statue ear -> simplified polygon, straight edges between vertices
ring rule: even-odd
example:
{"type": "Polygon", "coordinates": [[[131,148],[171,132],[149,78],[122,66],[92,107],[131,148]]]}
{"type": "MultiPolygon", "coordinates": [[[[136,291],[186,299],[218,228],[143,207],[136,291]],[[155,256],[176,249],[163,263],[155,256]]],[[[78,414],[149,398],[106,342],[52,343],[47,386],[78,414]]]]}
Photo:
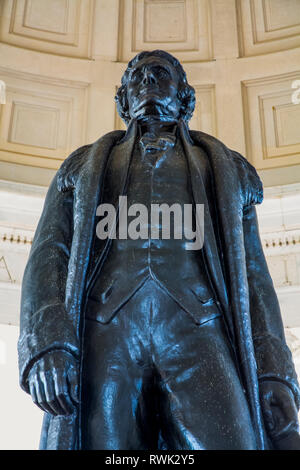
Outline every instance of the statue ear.
{"type": "Polygon", "coordinates": [[[180,110],[179,118],[182,118],[184,115],[185,113],[185,109],[184,98],[181,88],[177,93],[177,97],[181,103],[180,110]]]}
{"type": "Polygon", "coordinates": [[[194,88],[187,84],[186,84],[178,91],[177,95],[180,101],[181,101],[180,116],[182,118],[187,122],[191,119],[195,106],[195,93],[194,88]]]}
{"type": "Polygon", "coordinates": [[[181,103],[179,114],[179,118],[181,119],[185,119],[187,106],[186,102],[186,98],[184,93],[183,93],[182,90],[178,91],[177,96],[179,100],[181,103]]]}
{"type": "Polygon", "coordinates": [[[121,118],[125,121],[125,122],[127,126],[130,120],[129,109],[127,97],[127,87],[123,84],[118,90],[116,95],[115,100],[117,104],[117,110],[121,118]]]}

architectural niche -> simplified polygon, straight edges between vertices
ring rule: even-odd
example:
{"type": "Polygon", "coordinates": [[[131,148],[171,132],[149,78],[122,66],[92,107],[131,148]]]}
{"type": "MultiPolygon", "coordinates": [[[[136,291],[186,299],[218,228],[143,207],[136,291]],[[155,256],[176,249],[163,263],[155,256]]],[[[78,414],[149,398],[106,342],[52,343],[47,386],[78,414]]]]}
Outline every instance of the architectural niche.
{"type": "Polygon", "coordinates": [[[213,57],[210,1],[206,0],[199,1],[195,0],[129,0],[121,3],[119,41],[119,60],[126,62],[134,55],[139,52],[145,50],[162,49],[167,50],[176,55],[182,62],[189,61],[210,61],[213,57]]]}
{"type": "Polygon", "coordinates": [[[57,169],[68,154],[82,143],[86,136],[86,105],[88,84],[71,80],[64,80],[38,75],[28,74],[8,70],[0,67],[0,75],[6,84],[6,103],[2,107],[0,134],[0,160],[14,163],[47,168],[57,169]]]}
{"type": "Polygon", "coordinates": [[[247,80],[242,82],[242,91],[244,108],[245,130],[246,137],[247,157],[257,169],[264,169],[299,164],[300,162],[300,136],[299,132],[300,112],[300,104],[296,104],[292,99],[294,91],[293,86],[294,82],[300,79],[300,71],[286,74],[265,77],[260,79],[247,80]]]}
{"type": "Polygon", "coordinates": [[[74,57],[88,58],[91,54],[91,42],[93,27],[93,22],[94,0],[2,0],[2,10],[0,18],[0,41],[15,46],[25,47],[32,50],[74,57]]]}
{"type": "Polygon", "coordinates": [[[300,46],[300,4],[298,0],[236,0],[237,16],[238,24],[240,56],[250,56],[264,54],[294,48],[300,46]]]}

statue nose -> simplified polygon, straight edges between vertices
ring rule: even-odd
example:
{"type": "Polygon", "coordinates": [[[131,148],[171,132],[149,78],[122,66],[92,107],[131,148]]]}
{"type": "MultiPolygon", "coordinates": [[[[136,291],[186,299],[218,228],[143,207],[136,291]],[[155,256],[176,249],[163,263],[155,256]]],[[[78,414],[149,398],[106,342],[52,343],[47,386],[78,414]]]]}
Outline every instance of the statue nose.
{"type": "Polygon", "coordinates": [[[146,71],[145,70],[144,75],[142,82],[144,85],[149,84],[156,84],[157,82],[155,77],[152,73],[151,71],[146,71]]]}

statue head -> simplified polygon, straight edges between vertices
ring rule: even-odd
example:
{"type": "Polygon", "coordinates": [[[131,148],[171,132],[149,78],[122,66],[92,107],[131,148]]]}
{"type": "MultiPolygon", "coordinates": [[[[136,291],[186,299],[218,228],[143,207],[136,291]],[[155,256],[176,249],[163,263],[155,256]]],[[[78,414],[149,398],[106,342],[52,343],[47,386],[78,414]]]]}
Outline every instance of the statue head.
{"type": "Polygon", "coordinates": [[[117,108],[120,115],[127,125],[132,118],[144,121],[155,119],[168,122],[183,119],[188,122],[192,116],[195,105],[195,93],[194,88],[189,85],[187,81],[186,74],[179,61],[173,55],[161,50],[145,51],[138,54],[129,62],[126,70],[122,77],[121,86],[118,90],[114,100],[117,102],[117,108]]]}

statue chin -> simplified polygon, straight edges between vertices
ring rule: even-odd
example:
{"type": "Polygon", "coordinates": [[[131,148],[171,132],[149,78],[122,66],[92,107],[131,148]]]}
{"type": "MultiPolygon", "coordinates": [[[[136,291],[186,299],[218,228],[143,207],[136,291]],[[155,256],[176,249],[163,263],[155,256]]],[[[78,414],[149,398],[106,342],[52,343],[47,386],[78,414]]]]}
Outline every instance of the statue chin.
{"type": "Polygon", "coordinates": [[[151,95],[151,97],[146,97],[132,110],[130,112],[131,117],[144,122],[155,122],[159,121],[166,122],[173,122],[178,120],[178,117],[175,117],[166,106],[166,100],[162,100],[161,97],[151,95]]]}
{"type": "Polygon", "coordinates": [[[151,105],[147,105],[132,113],[131,112],[131,117],[141,122],[147,123],[154,122],[152,123],[159,122],[177,122],[178,118],[171,114],[161,107],[151,105]]]}
{"type": "Polygon", "coordinates": [[[150,114],[146,114],[138,117],[137,118],[140,123],[144,123],[151,124],[155,125],[155,123],[175,123],[179,120],[177,119],[175,119],[174,116],[166,115],[158,115],[150,114]]]}

